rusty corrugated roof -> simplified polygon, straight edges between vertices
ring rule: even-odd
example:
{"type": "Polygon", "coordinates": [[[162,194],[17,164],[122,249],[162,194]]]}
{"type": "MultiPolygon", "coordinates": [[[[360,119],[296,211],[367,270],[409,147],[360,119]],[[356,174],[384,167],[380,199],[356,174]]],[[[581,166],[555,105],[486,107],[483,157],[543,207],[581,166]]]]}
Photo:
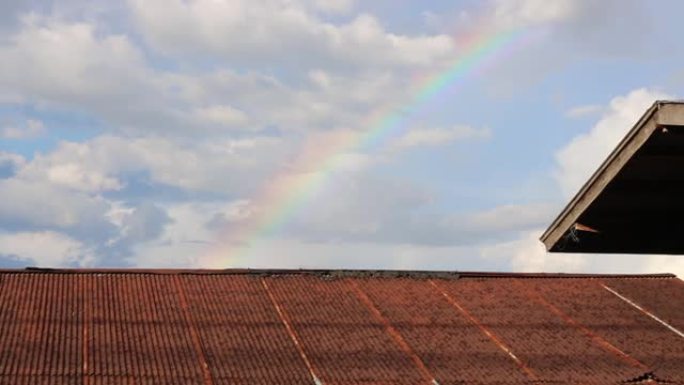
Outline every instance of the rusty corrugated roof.
{"type": "Polygon", "coordinates": [[[684,384],[684,283],[672,275],[620,276],[529,275],[473,273],[315,271],[256,271],[36,270],[22,271],[0,270],[0,384],[327,384],[511,384],[552,383],[612,384],[653,379],[684,384]]]}

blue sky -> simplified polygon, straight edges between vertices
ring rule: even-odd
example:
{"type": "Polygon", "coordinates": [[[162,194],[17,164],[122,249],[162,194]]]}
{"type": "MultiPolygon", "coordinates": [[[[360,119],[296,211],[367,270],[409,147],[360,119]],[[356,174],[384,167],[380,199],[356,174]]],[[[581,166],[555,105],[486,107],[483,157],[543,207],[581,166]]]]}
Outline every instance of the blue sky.
{"type": "MultiPolygon", "coordinates": [[[[684,273],[684,263],[672,256],[548,255],[537,237],[640,115],[656,99],[679,98],[684,81],[684,48],[680,45],[682,2],[621,0],[356,1],[352,0],[163,0],[26,2],[9,0],[0,4],[0,203],[0,266],[371,268],[522,271],[661,272],[684,273]],[[372,147],[350,147],[302,163],[301,158],[347,138],[360,138],[370,129],[369,118],[391,106],[410,106],[422,81],[448,71],[451,64],[471,53],[461,42],[469,35],[481,41],[515,30],[538,37],[447,86],[372,147]],[[260,217],[275,217],[277,207],[257,199],[279,179],[324,174],[325,183],[308,193],[300,206],[269,234],[245,230],[260,217]],[[329,155],[340,161],[331,169],[320,168],[329,155]]],[[[280,191],[283,202],[291,191],[280,191]]]]}

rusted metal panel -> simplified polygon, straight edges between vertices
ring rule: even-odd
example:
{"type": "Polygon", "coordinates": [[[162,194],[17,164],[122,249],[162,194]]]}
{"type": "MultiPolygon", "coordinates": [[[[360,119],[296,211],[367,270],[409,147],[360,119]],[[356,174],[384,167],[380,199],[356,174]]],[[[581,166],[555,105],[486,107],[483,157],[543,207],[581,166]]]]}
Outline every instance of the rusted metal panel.
{"type": "Polygon", "coordinates": [[[435,376],[439,384],[458,384],[525,383],[529,378],[499,349],[472,323],[462,314],[453,308],[426,280],[397,279],[395,280],[363,280],[358,283],[389,321],[397,330],[435,376]]]}
{"type": "Polygon", "coordinates": [[[672,325],[680,330],[684,330],[684,282],[676,280],[674,282],[681,284],[673,284],[673,280],[659,279],[643,279],[633,280],[605,279],[602,281],[615,289],[628,296],[641,305],[647,308],[672,325]]]}
{"type": "MultiPolygon", "coordinates": [[[[661,379],[684,384],[684,341],[665,327],[626,303],[604,288],[605,280],[571,280],[561,283],[549,280],[545,282],[532,282],[536,289],[564,312],[627,354],[643,363],[661,379]]],[[[671,285],[681,285],[681,280],[668,280],[671,285]]],[[[629,280],[624,283],[639,285],[639,280],[629,280]]],[[[609,284],[615,284],[614,280],[609,284]]]]}
{"type": "MultiPolygon", "coordinates": [[[[509,347],[513,353],[543,381],[563,380],[569,383],[610,382],[631,378],[644,372],[646,368],[630,365],[603,350],[577,328],[573,327],[543,304],[530,292],[526,286],[514,278],[503,281],[481,280],[449,282],[444,284],[449,293],[457,297],[461,304],[494,333],[509,347]]],[[[566,291],[567,295],[572,295],[571,291],[566,291]]]]}
{"type": "Polygon", "coordinates": [[[80,354],[79,337],[79,294],[74,284],[76,277],[66,277],[62,275],[50,275],[38,280],[31,276],[11,275],[3,276],[2,293],[0,303],[0,375],[15,374],[37,376],[74,376],[80,373],[79,362],[80,354]]]}
{"type": "Polygon", "coordinates": [[[537,381],[576,383],[616,383],[637,378],[684,382],[684,345],[681,337],[670,329],[681,330],[683,321],[684,282],[670,276],[611,277],[605,276],[502,275],[474,273],[444,274],[362,274],[321,272],[212,274],[175,271],[159,273],[90,271],[0,272],[0,384],[198,384],[409,384],[528,384],[537,381]],[[610,288],[647,311],[648,315],[604,288],[610,288]]]}
{"type": "Polygon", "coordinates": [[[311,359],[313,365],[321,374],[321,381],[325,384],[389,383],[418,385],[426,383],[409,356],[399,349],[380,321],[374,318],[371,312],[359,298],[353,288],[346,279],[341,279],[326,281],[312,277],[284,277],[267,279],[274,292],[276,298],[292,321],[293,328],[300,334],[304,349],[311,359]]]}
{"type": "Polygon", "coordinates": [[[191,314],[202,341],[211,373],[216,384],[301,383],[307,383],[310,379],[307,369],[297,353],[257,277],[239,276],[185,276],[181,277],[186,291],[191,314]]]}
{"type": "Polygon", "coordinates": [[[90,330],[86,353],[88,357],[87,366],[87,374],[95,378],[124,376],[132,374],[142,377],[157,378],[172,383],[202,384],[202,372],[196,352],[178,300],[178,294],[170,278],[154,276],[142,277],[138,275],[118,276],[104,274],[85,277],[90,281],[92,297],[87,298],[88,317],[85,325],[90,330]]]}

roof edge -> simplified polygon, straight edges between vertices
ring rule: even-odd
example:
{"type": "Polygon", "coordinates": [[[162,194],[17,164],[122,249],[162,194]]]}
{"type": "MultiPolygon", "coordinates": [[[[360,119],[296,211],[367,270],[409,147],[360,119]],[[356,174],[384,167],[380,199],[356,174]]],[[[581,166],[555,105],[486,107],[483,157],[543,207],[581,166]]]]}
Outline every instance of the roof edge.
{"type": "Polygon", "coordinates": [[[446,278],[454,279],[461,278],[676,278],[676,275],[669,273],[639,274],[600,274],[578,273],[526,273],[504,272],[452,271],[422,270],[385,270],[343,269],[211,269],[138,269],[116,268],[50,268],[28,267],[24,269],[0,269],[0,274],[122,274],[176,275],[244,275],[267,276],[306,275],[336,278],[354,277],[363,278],[446,278]]]}

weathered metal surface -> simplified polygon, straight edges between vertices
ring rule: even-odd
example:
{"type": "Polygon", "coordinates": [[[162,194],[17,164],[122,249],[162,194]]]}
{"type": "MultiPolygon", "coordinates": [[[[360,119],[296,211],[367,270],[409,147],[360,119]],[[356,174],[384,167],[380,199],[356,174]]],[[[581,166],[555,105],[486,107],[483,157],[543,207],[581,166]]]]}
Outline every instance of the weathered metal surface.
{"type": "MultiPolygon", "coordinates": [[[[514,279],[503,281],[493,281],[489,280],[450,282],[443,285],[449,293],[457,298],[464,308],[501,339],[517,358],[533,371],[538,379],[544,382],[561,381],[568,383],[609,383],[616,380],[630,378],[641,373],[641,369],[626,365],[594,344],[592,340],[583,334],[545,306],[531,298],[526,288],[514,279]]],[[[570,298],[574,294],[567,290],[567,294],[570,298]]]]}
{"type": "Polygon", "coordinates": [[[375,318],[346,280],[323,280],[313,277],[291,276],[267,279],[275,297],[291,319],[293,328],[299,333],[305,351],[310,358],[314,367],[320,374],[321,381],[325,384],[357,384],[372,383],[417,385],[426,384],[421,374],[416,368],[410,357],[405,354],[386,331],[385,326],[375,318]]]}
{"type": "Polygon", "coordinates": [[[681,331],[684,324],[684,282],[670,276],[594,277],[487,275],[372,274],[295,272],[239,274],[184,271],[146,272],[32,272],[0,271],[0,384],[200,384],[346,384],[528,384],[536,382],[598,384],[615,383],[642,378],[684,383],[684,342],[664,324],[681,331]],[[606,285],[657,318],[659,322],[605,289],[606,285]]]}
{"type": "MultiPolygon", "coordinates": [[[[527,283],[535,286],[537,291],[543,294],[547,299],[572,318],[606,340],[619,349],[645,365],[661,379],[684,384],[684,342],[670,330],[628,304],[604,288],[603,284],[607,283],[614,285],[618,280],[570,280],[560,283],[549,279],[547,282],[537,281],[527,283]]],[[[648,291],[652,286],[651,280],[630,279],[621,281],[635,290],[648,291]]],[[[668,280],[669,286],[674,287],[681,285],[681,280],[668,280]]],[[[675,298],[669,305],[674,307],[681,298],[675,298]]],[[[666,290],[662,295],[667,295],[666,290]]]]}
{"type": "Polygon", "coordinates": [[[430,370],[440,384],[451,384],[466,383],[470,384],[511,383],[524,383],[529,379],[479,328],[450,304],[429,282],[406,279],[400,280],[364,280],[359,283],[378,308],[398,331],[430,370]],[[502,378],[502,373],[506,373],[507,378],[502,378]]]}
{"type": "Polygon", "coordinates": [[[667,322],[680,330],[684,330],[684,282],[678,280],[679,285],[675,284],[668,280],[660,280],[656,279],[640,281],[638,285],[634,285],[631,280],[617,279],[604,279],[603,282],[627,296],[652,311],[667,322]]]}
{"type": "Polygon", "coordinates": [[[203,346],[215,384],[243,384],[308,383],[311,377],[295,346],[288,334],[261,283],[259,277],[210,275],[201,276],[183,276],[182,281],[186,291],[191,312],[203,346]]]}

